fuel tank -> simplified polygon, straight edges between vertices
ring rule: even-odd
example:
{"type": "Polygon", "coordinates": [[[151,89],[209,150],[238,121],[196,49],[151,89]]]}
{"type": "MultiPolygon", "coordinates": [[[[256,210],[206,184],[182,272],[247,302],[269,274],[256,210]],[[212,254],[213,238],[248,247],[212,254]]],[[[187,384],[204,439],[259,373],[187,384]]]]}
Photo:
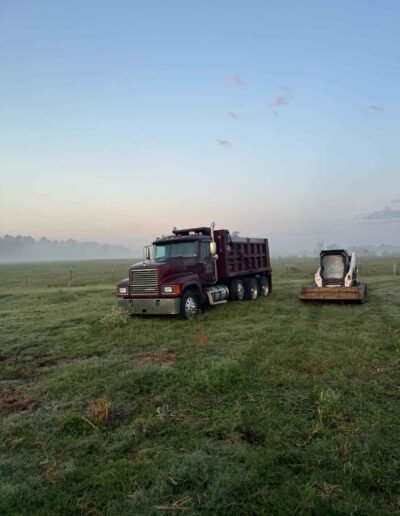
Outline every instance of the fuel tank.
{"type": "Polygon", "coordinates": [[[205,290],[208,300],[211,305],[228,302],[227,301],[227,300],[229,296],[229,290],[227,286],[223,285],[216,285],[206,288],[205,290]]]}

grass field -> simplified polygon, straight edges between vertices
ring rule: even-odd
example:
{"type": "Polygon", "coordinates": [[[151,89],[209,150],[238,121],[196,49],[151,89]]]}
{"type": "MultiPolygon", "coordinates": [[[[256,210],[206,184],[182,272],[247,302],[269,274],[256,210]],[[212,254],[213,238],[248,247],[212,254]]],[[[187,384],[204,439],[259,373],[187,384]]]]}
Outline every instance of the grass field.
{"type": "Polygon", "coordinates": [[[400,277],[390,276],[390,259],[363,259],[360,273],[369,285],[369,299],[365,305],[303,304],[296,297],[301,285],[310,283],[315,260],[275,260],[274,291],[270,298],[213,307],[190,323],[170,318],[125,318],[116,311],[113,281],[126,276],[127,262],[88,262],[0,266],[0,514],[115,515],[203,514],[215,515],[334,514],[375,515],[400,514],[400,277]]]}

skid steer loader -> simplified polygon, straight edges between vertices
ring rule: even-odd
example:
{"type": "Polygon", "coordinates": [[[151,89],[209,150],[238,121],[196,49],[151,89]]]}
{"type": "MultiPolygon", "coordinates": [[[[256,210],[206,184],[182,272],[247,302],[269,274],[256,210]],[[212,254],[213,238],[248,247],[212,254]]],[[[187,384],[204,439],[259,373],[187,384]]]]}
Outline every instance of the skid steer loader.
{"type": "Polygon", "coordinates": [[[299,297],[302,300],[331,301],[344,301],[364,303],[367,293],[367,284],[358,281],[357,274],[356,256],[354,252],[350,254],[345,250],[340,249],[338,250],[323,250],[320,254],[320,266],[315,275],[315,281],[311,287],[303,287],[299,297]]]}

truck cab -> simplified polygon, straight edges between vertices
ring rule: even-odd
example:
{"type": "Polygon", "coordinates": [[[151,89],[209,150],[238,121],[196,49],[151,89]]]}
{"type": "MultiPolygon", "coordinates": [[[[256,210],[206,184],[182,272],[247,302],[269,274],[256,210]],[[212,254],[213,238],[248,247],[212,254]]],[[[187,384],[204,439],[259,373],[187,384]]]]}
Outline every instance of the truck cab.
{"type": "MultiPolygon", "coordinates": [[[[217,282],[216,253],[211,228],[201,227],[180,230],[174,229],[172,235],[156,239],[151,246],[145,246],[145,260],[130,267],[129,276],[118,284],[117,291],[120,306],[135,314],[167,314],[176,315],[182,313],[182,294],[189,291],[191,296],[189,300],[185,300],[188,309],[195,311],[201,303],[205,301],[204,287],[212,286],[217,282]]],[[[186,318],[191,318],[188,312],[186,318]]]]}

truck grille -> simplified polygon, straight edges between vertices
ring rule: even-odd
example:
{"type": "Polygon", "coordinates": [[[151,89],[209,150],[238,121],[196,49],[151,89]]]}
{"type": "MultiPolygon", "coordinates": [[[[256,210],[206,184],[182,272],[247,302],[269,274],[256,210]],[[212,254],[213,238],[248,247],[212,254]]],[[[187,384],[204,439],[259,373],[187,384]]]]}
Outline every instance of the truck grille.
{"type": "Polygon", "coordinates": [[[157,270],[153,269],[154,270],[134,270],[130,271],[129,281],[130,291],[131,295],[151,295],[158,294],[158,281],[157,270]]]}

